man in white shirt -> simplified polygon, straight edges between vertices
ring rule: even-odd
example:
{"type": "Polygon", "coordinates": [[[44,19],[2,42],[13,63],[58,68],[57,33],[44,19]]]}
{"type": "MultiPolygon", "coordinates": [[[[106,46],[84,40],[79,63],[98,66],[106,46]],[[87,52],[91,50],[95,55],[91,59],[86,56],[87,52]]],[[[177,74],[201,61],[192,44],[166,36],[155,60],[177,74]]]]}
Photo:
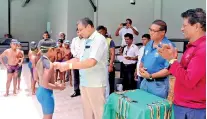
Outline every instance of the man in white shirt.
{"type": "MultiPolygon", "coordinates": [[[[71,48],[71,52],[74,58],[80,58],[81,48],[81,46],[84,41],[82,37],[80,35],[78,31],[78,28],[77,31],[77,36],[79,36],[72,39],[71,48]]],[[[80,95],[80,87],[79,89],[80,82],[79,75],[79,71],[78,69],[74,69],[73,71],[74,79],[74,94],[71,95],[71,97],[75,97],[80,95]]]]}
{"type": "MultiPolygon", "coordinates": [[[[127,33],[133,34],[133,38],[134,38],[136,38],[134,37],[139,35],[139,33],[136,27],[132,26],[132,20],[130,19],[126,19],[126,23],[121,23],[115,33],[116,36],[121,36],[122,39],[121,46],[123,46],[127,45],[125,41],[124,35],[127,33]]],[[[135,40],[137,39],[133,39],[135,40]]]]}
{"type": "Polygon", "coordinates": [[[127,46],[124,49],[123,54],[120,54],[124,56],[122,63],[123,61],[124,67],[123,66],[124,70],[123,72],[124,74],[123,81],[123,90],[128,90],[137,88],[136,87],[136,83],[134,79],[134,74],[135,70],[138,57],[138,50],[139,50],[137,46],[134,44],[133,43],[133,35],[129,33],[128,33],[124,35],[127,46]]]}
{"type": "Polygon", "coordinates": [[[74,58],[69,61],[65,63],[54,63],[54,66],[62,71],[64,71],[70,69],[81,69],[79,70],[80,76],[80,81],[81,97],[83,105],[83,107],[84,119],[102,119],[104,109],[105,99],[105,90],[108,78],[108,46],[105,37],[96,31],[94,27],[93,22],[88,18],[84,18],[79,21],[77,25],[79,33],[85,40],[85,41],[81,47],[81,53],[80,58],[74,58]]]}
{"type": "Polygon", "coordinates": [[[43,39],[38,42],[38,48],[40,48],[40,46],[41,42],[48,41],[53,41],[50,37],[50,35],[46,30],[43,34],[43,39]]]}
{"type": "Polygon", "coordinates": [[[150,35],[148,34],[144,34],[142,37],[142,42],[143,46],[139,49],[138,54],[138,60],[134,76],[135,76],[135,80],[137,81],[137,89],[141,88],[140,87],[141,81],[143,80],[143,76],[142,78],[141,75],[139,73],[139,66],[141,62],[142,57],[144,53],[144,49],[146,45],[150,40],[150,35]]]}

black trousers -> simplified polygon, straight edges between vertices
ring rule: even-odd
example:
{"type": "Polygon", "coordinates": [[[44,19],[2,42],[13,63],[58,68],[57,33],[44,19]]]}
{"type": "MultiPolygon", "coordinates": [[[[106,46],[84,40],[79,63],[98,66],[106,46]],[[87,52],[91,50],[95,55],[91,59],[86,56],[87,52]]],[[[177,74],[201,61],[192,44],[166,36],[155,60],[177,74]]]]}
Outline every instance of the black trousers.
{"type": "Polygon", "coordinates": [[[123,62],[121,62],[120,65],[120,78],[124,78],[124,70],[125,66],[123,62]]]}
{"type": "Polygon", "coordinates": [[[131,90],[136,89],[136,84],[137,84],[135,80],[134,79],[134,73],[136,68],[136,64],[131,64],[127,65],[124,65],[124,71],[123,86],[123,90],[131,90]]]}
{"type": "Polygon", "coordinates": [[[115,67],[113,67],[113,71],[111,72],[109,72],[109,82],[110,90],[110,94],[114,92],[115,88],[114,89],[115,85],[115,67]]]}
{"type": "Polygon", "coordinates": [[[79,74],[79,70],[75,69],[73,70],[74,74],[74,91],[76,92],[80,92],[80,88],[79,87],[80,83],[80,79],[79,76],[80,78],[79,74]]]}

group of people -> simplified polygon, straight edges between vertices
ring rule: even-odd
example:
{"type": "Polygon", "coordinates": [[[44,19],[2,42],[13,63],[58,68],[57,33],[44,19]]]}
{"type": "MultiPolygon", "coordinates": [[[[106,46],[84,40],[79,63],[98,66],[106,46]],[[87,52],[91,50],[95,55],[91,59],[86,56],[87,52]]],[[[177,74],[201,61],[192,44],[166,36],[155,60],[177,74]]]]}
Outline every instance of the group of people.
{"type": "MultiPolygon", "coordinates": [[[[118,59],[122,62],[122,66],[123,90],[129,90],[139,88],[145,91],[163,98],[167,98],[169,87],[169,75],[171,74],[176,77],[174,93],[174,114],[176,119],[204,119],[206,116],[205,112],[206,110],[206,66],[206,14],[204,10],[200,8],[187,10],[180,15],[183,19],[183,25],[181,29],[185,37],[189,42],[187,49],[184,53],[180,63],[177,60],[177,50],[172,42],[166,37],[167,25],[163,20],[155,20],[151,25],[149,29],[149,34],[144,34],[142,37],[143,46],[139,49],[133,42],[135,36],[139,34],[138,30],[132,26],[132,20],[128,19],[120,25],[115,34],[117,36],[121,36],[122,40],[122,50],[120,50],[120,55],[118,59]]],[[[82,100],[84,117],[86,119],[102,119],[103,111],[107,96],[114,92],[115,72],[114,62],[115,58],[115,44],[111,37],[107,32],[107,28],[104,26],[99,26],[95,29],[92,21],[88,18],[83,18],[77,22],[77,37],[73,39],[71,45],[69,40],[65,40],[65,33],[60,33],[61,38],[57,42],[48,38],[50,37],[48,33],[44,33],[43,38],[38,44],[34,41],[30,43],[29,57],[30,61],[29,65],[32,75],[32,93],[35,94],[42,107],[44,119],[52,119],[55,105],[54,102],[53,90],[63,90],[66,88],[65,81],[67,81],[67,77],[71,77],[71,70],[74,70],[74,89],[75,93],[71,96],[74,97],[80,95],[82,100]],[[35,83],[38,82],[39,88],[35,92],[35,83]],[[60,82],[57,81],[59,75],[60,82]]],[[[5,96],[8,96],[10,84],[12,79],[14,83],[14,94],[16,94],[16,80],[23,62],[24,54],[18,47],[18,41],[14,39],[11,42],[11,48],[4,51],[0,56],[0,61],[7,69],[8,75],[7,79],[6,92],[5,96]],[[7,57],[7,63],[3,61],[4,57],[7,57]]]]}
{"type": "MultiPolygon", "coordinates": [[[[139,88],[147,92],[166,99],[168,95],[169,87],[169,75],[171,74],[175,77],[174,98],[173,104],[175,119],[206,119],[206,12],[200,8],[190,9],[182,13],[181,16],[183,19],[183,24],[181,28],[185,38],[189,41],[187,48],[182,57],[180,63],[177,61],[178,57],[177,47],[172,42],[168,40],[166,36],[167,28],[167,24],[162,20],[155,20],[151,25],[149,29],[149,35],[146,34],[142,36],[143,43],[143,47],[138,50],[137,46],[133,45],[133,38],[135,34],[136,36],[135,28],[130,25],[127,25],[123,28],[122,23],[115,34],[123,36],[120,29],[130,29],[124,36],[126,46],[121,45],[124,46],[123,50],[124,51],[120,50],[120,55],[118,59],[122,62],[122,66],[121,70],[123,81],[123,86],[124,90],[139,88]],[[134,61],[138,61],[136,71],[133,78],[133,73],[136,66],[136,62],[134,61]],[[134,79],[138,82],[136,87],[134,79]]],[[[131,23],[127,18],[127,24],[131,23]]]]}

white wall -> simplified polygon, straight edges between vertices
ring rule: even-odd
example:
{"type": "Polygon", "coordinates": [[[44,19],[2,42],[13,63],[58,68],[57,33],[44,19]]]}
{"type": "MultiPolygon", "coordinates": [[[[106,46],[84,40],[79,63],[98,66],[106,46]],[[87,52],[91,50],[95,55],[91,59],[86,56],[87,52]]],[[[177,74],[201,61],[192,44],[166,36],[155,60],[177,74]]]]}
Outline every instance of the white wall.
{"type": "Polygon", "coordinates": [[[148,33],[148,30],[149,26],[153,20],[154,18],[154,0],[144,0],[140,1],[136,0],[136,4],[135,5],[131,5],[129,1],[130,0],[98,0],[98,23],[99,25],[103,25],[107,27],[109,32],[114,40],[117,46],[121,44],[121,38],[115,36],[115,32],[118,27],[119,24],[125,22],[126,18],[131,18],[133,22],[132,25],[136,27],[137,27],[138,30],[140,34],[139,37],[136,38],[135,42],[140,42],[140,38],[144,33],[148,33]]]}
{"type": "MultiPolygon", "coordinates": [[[[23,41],[30,41],[34,40],[38,41],[41,37],[42,32],[46,31],[46,25],[47,21],[51,21],[52,38],[56,39],[59,32],[62,31],[67,34],[67,38],[71,40],[72,38],[76,36],[76,24],[77,20],[84,17],[90,17],[93,21],[94,15],[93,9],[88,0],[32,0],[27,6],[22,8],[21,5],[22,0],[12,0],[11,32],[13,36],[23,41]]],[[[192,0],[153,0],[136,0],[136,5],[131,5],[128,0],[93,0],[98,2],[98,9],[96,17],[94,22],[100,25],[105,25],[108,29],[111,34],[117,45],[120,45],[121,42],[120,37],[115,37],[114,34],[119,24],[125,21],[126,18],[131,18],[133,21],[133,25],[137,27],[140,33],[140,34],[136,41],[140,40],[141,34],[148,33],[148,29],[150,25],[155,18],[161,18],[167,22],[168,26],[168,31],[167,36],[170,38],[184,38],[180,31],[182,20],[179,14],[187,9],[192,8],[201,7],[205,9],[205,0],[198,0],[200,1],[192,0]]],[[[7,5],[8,0],[0,0],[0,38],[8,31],[8,3],[7,5]]]]}
{"type": "Polygon", "coordinates": [[[77,28],[76,24],[78,20],[82,18],[87,17],[91,19],[93,22],[94,16],[94,14],[93,9],[88,0],[71,0],[73,1],[69,0],[71,1],[68,4],[68,23],[67,28],[68,26],[68,32],[67,30],[68,37],[66,37],[70,40],[72,40],[72,38],[76,37],[76,28],[77,28]]]}
{"type": "Polygon", "coordinates": [[[13,36],[21,41],[39,41],[42,35],[41,35],[46,29],[46,24],[48,16],[48,1],[50,0],[31,0],[31,2],[26,6],[21,8],[22,0],[12,0],[11,7],[11,33],[13,36]]]}
{"type": "Polygon", "coordinates": [[[55,40],[59,39],[58,38],[58,36],[59,32],[63,32],[67,34],[67,28],[68,16],[67,12],[68,14],[68,0],[49,0],[48,18],[48,22],[52,23],[51,24],[51,38],[55,40]]]}
{"type": "Polygon", "coordinates": [[[168,27],[168,31],[167,36],[170,38],[183,38],[183,35],[180,29],[181,29],[182,22],[181,13],[189,9],[200,8],[206,9],[206,0],[162,0],[162,19],[167,22],[168,27]]]}
{"type": "Polygon", "coordinates": [[[66,33],[66,38],[70,40],[72,40],[72,38],[76,37],[76,24],[78,20],[85,17],[89,17],[92,21],[93,19],[93,14],[94,16],[93,10],[88,0],[75,0],[71,1],[65,0],[50,0],[49,9],[49,17],[48,21],[51,22],[51,31],[52,31],[51,35],[53,39],[57,39],[58,38],[58,34],[59,32],[63,32],[66,33]]]}
{"type": "MultiPolygon", "coordinates": [[[[136,42],[140,42],[140,38],[144,33],[148,33],[148,29],[152,22],[156,19],[162,19],[166,22],[168,26],[168,30],[167,34],[168,38],[183,38],[183,36],[180,30],[181,24],[182,24],[182,20],[180,16],[181,13],[188,9],[193,8],[200,7],[206,9],[205,7],[206,3],[205,0],[136,0],[136,5],[131,5],[129,1],[130,0],[98,0],[98,24],[101,25],[105,25],[108,29],[112,36],[115,41],[116,45],[120,45],[121,44],[120,37],[116,37],[114,34],[119,24],[125,21],[126,18],[131,18],[133,21],[133,25],[137,27],[140,33],[139,37],[136,40],[136,42]]],[[[182,44],[177,46],[182,50],[182,44]]]]}
{"type": "MultiPolygon", "coordinates": [[[[162,19],[167,23],[168,27],[167,37],[170,38],[184,38],[182,32],[181,33],[182,20],[181,13],[182,13],[189,9],[200,8],[206,9],[206,1],[204,0],[162,0],[162,19]]],[[[183,51],[183,43],[175,43],[179,51],[183,51]]]]}
{"type": "Polygon", "coordinates": [[[4,34],[8,33],[8,24],[7,26],[8,22],[8,0],[0,0],[0,9],[1,7],[0,14],[0,37],[1,39],[4,35],[4,34]]]}

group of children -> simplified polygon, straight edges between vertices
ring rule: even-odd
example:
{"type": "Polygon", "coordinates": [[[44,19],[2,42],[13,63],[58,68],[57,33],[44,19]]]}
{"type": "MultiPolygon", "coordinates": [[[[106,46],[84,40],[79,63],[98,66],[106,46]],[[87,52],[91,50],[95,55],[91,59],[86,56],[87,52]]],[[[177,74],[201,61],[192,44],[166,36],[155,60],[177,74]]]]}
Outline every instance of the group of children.
{"type": "MultiPolygon", "coordinates": [[[[6,67],[7,71],[6,94],[5,92],[4,96],[8,96],[11,82],[13,79],[13,94],[15,95],[17,94],[17,90],[20,90],[21,76],[22,69],[22,65],[24,60],[24,53],[22,49],[21,44],[18,40],[14,39],[12,39],[10,44],[10,48],[5,50],[0,56],[0,62],[6,67]]],[[[38,46],[42,44],[39,44],[34,41],[33,40],[30,44],[30,49],[28,55],[29,61],[28,66],[30,70],[31,76],[31,85],[32,95],[35,95],[36,90],[35,85],[36,87],[36,82],[38,82],[38,77],[36,69],[37,62],[39,61],[42,55],[41,51],[41,47],[39,48],[38,46]]],[[[57,42],[53,41],[51,42],[55,42],[56,45],[55,50],[56,51],[54,55],[50,56],[49,58],[51,62],[63,62],[68,60],[72,58],[72,55],[70,51],[70,41],[68,40],[58,39],[58,41],[57,42]]],[[[54,73],[54,82],[58,82],[59,81],[64,84],[67,81],[70,81],[70,85],[72,86],[72,76],[71,71],[61,72],[59,70],[55,70],[54,73]],[[68,78],[66,81],[66,76],[66,74],[68,78]],[[58,78],[59,76],[59,80],[58,78]]]]}
{"type": "MultiPolygon", "coordinates": [[[[63,39],[59,39],[57,43],[58,48],[57,49],[57,53],[56,60],[54,61],[59,62],[64,62],[71,59],[72,57],[72,55],[70,51],[70,44],[69,40],[65,40],[65,42],[63,39]]],[[[65,81],[67,81],[65,77],[66,77],[66,72],[61,72],[58,70],[56,70],[55,77],[56,83],[58,80],[58,76],[59,74],[59,79],[61,83],[65,83],[65,81]]],[[[67,75],[71,76],[71,72],[69,71],[68,70],[67,75]]]]}
{"type": "MultiPolygon", "coordinates": [[[[30,44],[30,49],[28,54],[29,60],[28,66],[30,70],[31,74],[31,83],[32,95],[36,95],[37,98],[42,107],[43,112],[44,116],[44,119],[51,119],[54,112],[54,102],[53,89],[62,90],[66,89],[65,84],[65,74],[69,75],[70,79],[70,85],[72,85],[72,80],[71,71],[61,72],[53,67],[53,62],[63,62],[71,59],[72,55],[70,51],[70,41],[68,40],[64,40],[60,39],[56,42],[52,40],[48,41],[46,41],[46,40],[38,44],[34,41],[33,40],[30,44]],[[38,89],[36,90],[35,86],[38,81],[38,89]],[[59,74],[60,82],[57,80],[59,74]]],[[[24,59],[24,53],[22,49],[21,51],[21,45],[19,41],[15,39],[12,39],[10,44],[10,48],[5,50],[0,56],[0,62],[6,67],[7,71],[7,73],[6,92],[4,96],[8,96],[9,94],[9,90],[12,79],[13,81],[13,94],[15,95],[17,94],[17,90],[20,90],[20,80],[22,68],[22,66],[24,59]]]]}

